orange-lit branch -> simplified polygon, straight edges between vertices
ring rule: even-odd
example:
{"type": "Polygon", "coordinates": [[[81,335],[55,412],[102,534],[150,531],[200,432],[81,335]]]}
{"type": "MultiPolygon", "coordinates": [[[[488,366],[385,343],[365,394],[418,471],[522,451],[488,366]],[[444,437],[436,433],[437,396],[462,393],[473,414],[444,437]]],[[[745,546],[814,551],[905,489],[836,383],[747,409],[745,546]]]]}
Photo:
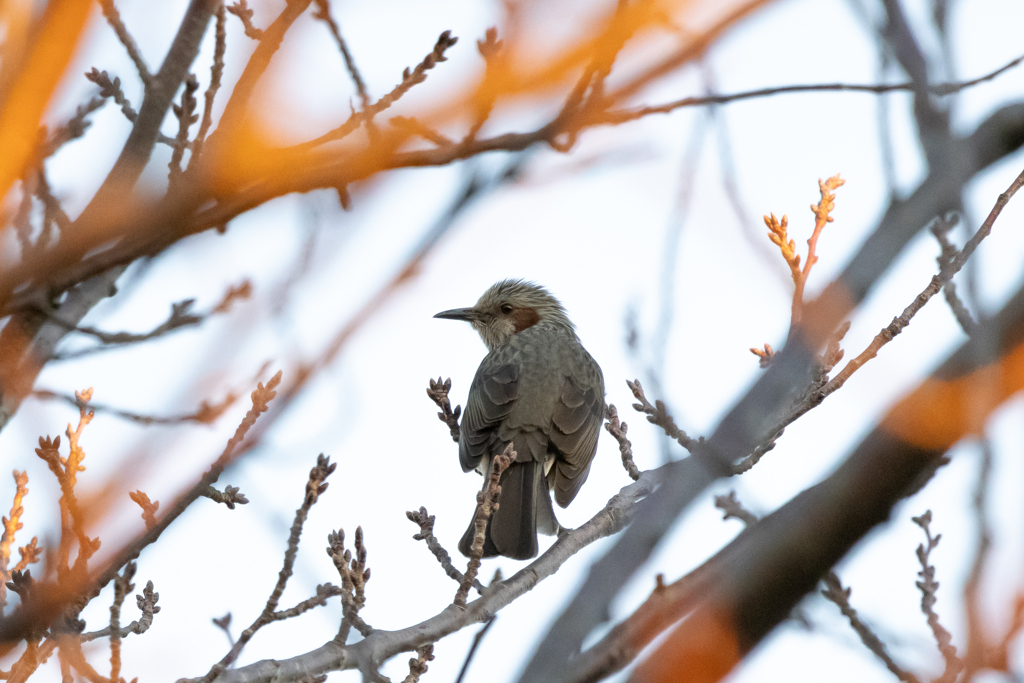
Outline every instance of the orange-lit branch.
{"type": "MultiPolygon", "coordinates": [[[[6,584],[10,579],[9,563],[11,554],[11,548],[15,541],[16,532],[22,528],[21,518],[23,511],[22,500],[28,491],[27,486],[28,480],[27,471],[19,472],[14,469],[13,476],[16,485],[16,489],[9,517],[3,517],[3,534],[0,540],[0,613],[6,604],[6,595],[7,589],[6,584]]],[[[34,538],[31,546],[36,546],[34,538]]]]}
{"type": "MultiPolygon", "coordinates": [[[[88,19],[92,6],[91,0],[50,0],[37,24],[31,27],[29,35],[34,38],[23,60],[19,61],[15,55],[5,50],[0,82],[12,84],[6,92],[0,92],[0,149],[4,152],[0,158],[0,197],[4,197],[15,180],[25,172],[37,150],[39,132],[43,114],[52,94],[63,77],[88,19]]],[[[4,39],[10,44],[16,44],[16,37],[8,33],[4,39]]]]}
{"type": "MultiPolygon", "coordinates": [[[[779,220],[772,214],[764,217],[764,221],[769,230],[768,237],[780,250],[783,257],[790,269],[794,285],[791,316],[791,326],[795,327],[801,321],[805,286],[811,270],[817,261],[816,248],[822,229],[834,219],[830,215],[834,207],[834,190],[845,183],[838,174],[825,181],[819,180],[819,189],[822,197],[817,205],[811,205],[811,210],[816,216],[815,224],[811,237],[807,240],[808,248],[807,257],[801,269],[801,258],[796,252],[795,242],[787,236],[788,220],[785,215],[779,220]]],[[[761,355],[752,349],[755,355],[761,355]]]]}

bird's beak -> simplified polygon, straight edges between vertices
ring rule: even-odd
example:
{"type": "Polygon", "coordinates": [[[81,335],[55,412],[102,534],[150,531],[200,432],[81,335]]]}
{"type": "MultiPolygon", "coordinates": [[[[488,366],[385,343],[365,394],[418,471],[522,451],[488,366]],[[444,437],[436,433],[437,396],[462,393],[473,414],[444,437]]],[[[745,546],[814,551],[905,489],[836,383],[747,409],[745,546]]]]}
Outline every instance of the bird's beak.
{"type": "Polygon", "coordinates": [[[459,308],[457,309],[452,309],[440,312],[432,316],[435,318],[458,320],[470,322],[473,322],[478,319],[478,314],[475,308],[459,308]]]}

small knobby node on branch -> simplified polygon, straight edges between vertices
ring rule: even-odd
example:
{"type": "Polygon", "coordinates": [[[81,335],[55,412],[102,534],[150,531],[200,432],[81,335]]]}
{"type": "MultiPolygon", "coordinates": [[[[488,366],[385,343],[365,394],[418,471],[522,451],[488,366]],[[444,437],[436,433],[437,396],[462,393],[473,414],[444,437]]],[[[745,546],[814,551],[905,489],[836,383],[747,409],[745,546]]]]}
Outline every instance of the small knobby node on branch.
{"type": "Polygon", "coordinates": [[[159,501],[150,501],[148,495],[140,490],[133,492],[129,492],[129,496],[132,501],[139,505],[142,510],[142,515],[147,531],[156,526],[157,521],[155,515],[160,506],[159,501]]]}
{"type": "Polygon", "coordinates": [[[631,443],[627,437],[628,425],[624,422],[620,422],[615,404],[609,404],[606,411],[606,420],[604,427],[616,440],[619,445],[620,452],[623,465],[628,475],[635,481],[639,479],[641,474],[634,462],[633,457],[631,443]]]}
{"type": "Polygon", "coordinates": [[[228,486],[225,487],[223,493],[212,486],[207,487],[202,493],[202,495],[218,503],[222,503],[230,509],[234,509],[236,504],[243,505],[249,502],[245,495],[241,494],[238,487],[228,486]]]}
{"type": "Polygon", "coordinates": [[[252,23],[253,10],[248,7],[246,0],[240,0],[227,7],[227,11],[238,17],[242,24],[246,36],[254,40],[262,40],[264,31],[255,27],[252,23]]]}
{"type": "Polygon", "coordinates": [[[461,406],[457,406],[453,411],[448,396],[451,386],[451,378],[442,381],[440,377],[436,381],[430,378],[427,394],[441,410],[438,414],[438,418],[448,426],[454,442],[459,443],[460,433],[459,418],[461,414],[461,406]]]}
{"type": "Polygon", "coordinates": [[[433,649],[433,644],[427,644],[417,649],[417,657],[409,659],[409,665],[410,673],[403,681],[403,683],[418,683],[422,675],[427,672],[428,668],[427,662],[434,660],[433,649]]]}
{"type": "MultiPolygon", "coordinates": [[[[448,553],[433,534],[434,516],[429,514],[426,508],[421,506],[418,511],[406,511],[407,518],[419,526],[420,532],[412,536],[416,540],[422,540],[426,542],[428,548],[436,558],[447,575],[461,585],[464,578],[462,573],[453,566],[450,555],[448,553]]],[[[477,580],[473,580],[473,586],[479,593],[483,593],[485,587],[477,580]]]]}
{"type": "Polygon", "coordinates": [[[465,608],[469,591],[478,574],[485,543],[487,525],[494,512],[498,507],[498,498],[501,492],[500,479],[502,474],[516,458],[516,452],[513,448],[513,444],[509,443],[503,452],[494,456],[491,463],[491,471],[485,488],[477,493],[477,508],[473,519],[474,535],[467,568],[454,599],[454,604],[458,607],[465,608]]]}
{"type": "Polygon", "coordinates": [[[932,518],[931,510],[927,510],[923,515],[911,518],[913,522],[922,528],[926,536],[927,545],[921,543],[915,551],[922,569],[917,573],[922,579],[914,583],[922,593],[921,609],[924,614],[945,662],[945,671],[937,681],[941,683],[953,683],[964,668],[964,662],[958,657],[956,647],[951,644],[952,636],[942,625],[934,608],[937,599],[936,594],[940,584],[935,578],[935,566],[930,564],[930,555],[941,539],[941,534],[933,536],[929,528],[932,518]]]}
{"type": "Polygon", "coordinates": [[[723,512],[723,520],[733,519],[737,519],[749,526],[754,524],[758,521],[758,517],[751,512],[745,509],[738,499],[734,490],[732,490],[726,495],[718,495],[714,497],[714,505],[723,512]]]}
{"type": "Polygon", "coordinates": [[[759,358],[759,367],[762,369],[767,369],[774,358],[775,352],[771,345],[766,342],[763,346],[763,350],[755,347],[750,348],[751,353],[759,358]]]}

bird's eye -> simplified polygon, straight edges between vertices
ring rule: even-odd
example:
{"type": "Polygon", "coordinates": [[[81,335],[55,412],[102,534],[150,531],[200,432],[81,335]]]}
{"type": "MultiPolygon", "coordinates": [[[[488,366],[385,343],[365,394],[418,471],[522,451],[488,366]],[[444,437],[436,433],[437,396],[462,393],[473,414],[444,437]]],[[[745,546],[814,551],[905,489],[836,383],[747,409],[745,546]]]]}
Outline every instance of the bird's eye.
{"type": "Polygon", "coordinates": [[[504,314],[511,314],[513,310],[513,309],[512,305],[508,304],[503,304],[501,307],[501,312],[504,314]]]}

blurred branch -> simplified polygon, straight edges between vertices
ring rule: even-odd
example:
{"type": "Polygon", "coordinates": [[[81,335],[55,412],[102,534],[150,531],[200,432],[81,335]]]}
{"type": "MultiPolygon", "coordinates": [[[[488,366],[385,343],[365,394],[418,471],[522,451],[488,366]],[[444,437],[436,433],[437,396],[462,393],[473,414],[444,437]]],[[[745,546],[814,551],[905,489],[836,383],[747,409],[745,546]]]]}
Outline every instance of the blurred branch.
{"type": "Polygon", "coordinates": [[[930,554],[939,543],[942,535],[932,536],[930,529],[931,511],[927,510],[923,515],[911,519],[925,532],[927,545],[919,544],[916,553],[922,568],[918,574],[922,579],[916,583],[922,594],[921,609],[935,638],[939,650],[945,662],[945,670],[942,676],[936,679],[937,683],[953,683],[964,668],[964,663],[957,655],[956,648],[952,644],[952,636],[942,625],[934,608],[937,599],[936,594],[939,584],[935,579],[935,567],[930,564],[930,554]]]}
{"type": "Polygon", "coordinates": [[[113,0],[99,0],[103,13],[108,23],[113,29],[137,69],[139,76],[145,87],[150,88],[151,76],[137,45],[125,26],[115,5],[113,0]]]}
{"type": "Polygon", "coordinates": [[[204,96],[204,108],[203,115],[199,130],[192,144],[192,154],[189,164],[189,168],[201,155],[203,146],[212,123],[212,114],[214,99],[221,86],[224,66],[224,56],[226,49],[226,9],[223,0],[218,5],[216,13],[215,43],[210,82],[204,96]]]}
{"type": "MultiPolygon", "coordinates": [[[[230,392],[219,402],[211,405],[206,401],[202,401],[198,410],[192,413],[170,416],[152,416],[100,404],[90,404],[91,408],[100,413],[107,413],[123,419],[145,425],[161,424],[168,425],[187,423],[211,424],[221,417],[240,397],[234,393],[230,392]]],[[[74,395],[44,389],[32,390],[32,396],[44,400],[59,400],[74,406],[80,405],[77,399],[74,395]]]]}
{"type": "Polygon", "coordinates": [[[241,22],[246,36],[254,40],[261,40],[264,35],[264,31],[255,27],[252,23],[253,10],[248,7],[246,0],[239,0],[226,8],[226,11],[231,13],[237,16],[241,22]]]}
{"type": "MultiPolygon", "coordinates": [[[[655,114],[669,113],[681,108],[725,104],[750,99],[769,97],[782,94],[814,92],[862,92],[876,94],[895,92],[915,91],[916,86],[914,81],[894,84],[848,84],[840,83],[806,84],[770,87],[724,95],[712,95],[684,98],[658,105],[651,105],[619,110],[612,110],[591,115],[591,122],[596,125],[603,124],[616,125],[655,114]]],[[[989,73],[967,81],[926,85],[926,91],[935,95],[948,96],[994,79],[1024,62],[1024,54],[989,73]]]]}
{"type": "MultiPolygon", "coordinates": [[[[113,99],[120,108],[125,118],[132,123],[137,122],[138,114],[134,109],[122,90],[119,77],[114,77],[112,81],[107,72],[98,70],[94,66],[91,71],[86,73],[86,78],[100,87],[100,97],[107,99],[113,99]]],[[[176,143],[175,139],[158,132],[155,141],[174,147],[176,143]]]]}
{"type": "Polygon", "coordinates": [[[487,620],[484,625],[475,635],[471,646],[468,652],[458,675],[456,679],[455,683],[462,683],[475,654],[481,642],[495,621],[496,615],[487,620]]]}
{"type": "Polygon", "coordinates": [[[101,344],[93,347],[54,354],[52,360],[60,361],[78,358],[125,345],[145,342],[165,335],[180,328],[198,326],[213,316],[229,312],[235,302],[251,298],[252,286],[250,281],[246,279],[237,285],[231,285],[216,306],[204,313],[193,313],[194,298],[171,304],[171,315],[162,323],[148,333],[106,332],[87,326],[74,326],[65,322],[55,315],[51,315],[50,320],[59,325],[64,325],[68,331],[95,337],[101,344]]]}
{"type": "Polygon", "coordinates": [[[338,25],[331,15],[329,0],[314,0],[317,6],[317,10],[314,16],[327,24],[343,57],[347,71],[355,86],[361,101],[364,112],[369,108],[370,100],[364,81],[357,67],[345,41],[342,36],[338,25]]]}

